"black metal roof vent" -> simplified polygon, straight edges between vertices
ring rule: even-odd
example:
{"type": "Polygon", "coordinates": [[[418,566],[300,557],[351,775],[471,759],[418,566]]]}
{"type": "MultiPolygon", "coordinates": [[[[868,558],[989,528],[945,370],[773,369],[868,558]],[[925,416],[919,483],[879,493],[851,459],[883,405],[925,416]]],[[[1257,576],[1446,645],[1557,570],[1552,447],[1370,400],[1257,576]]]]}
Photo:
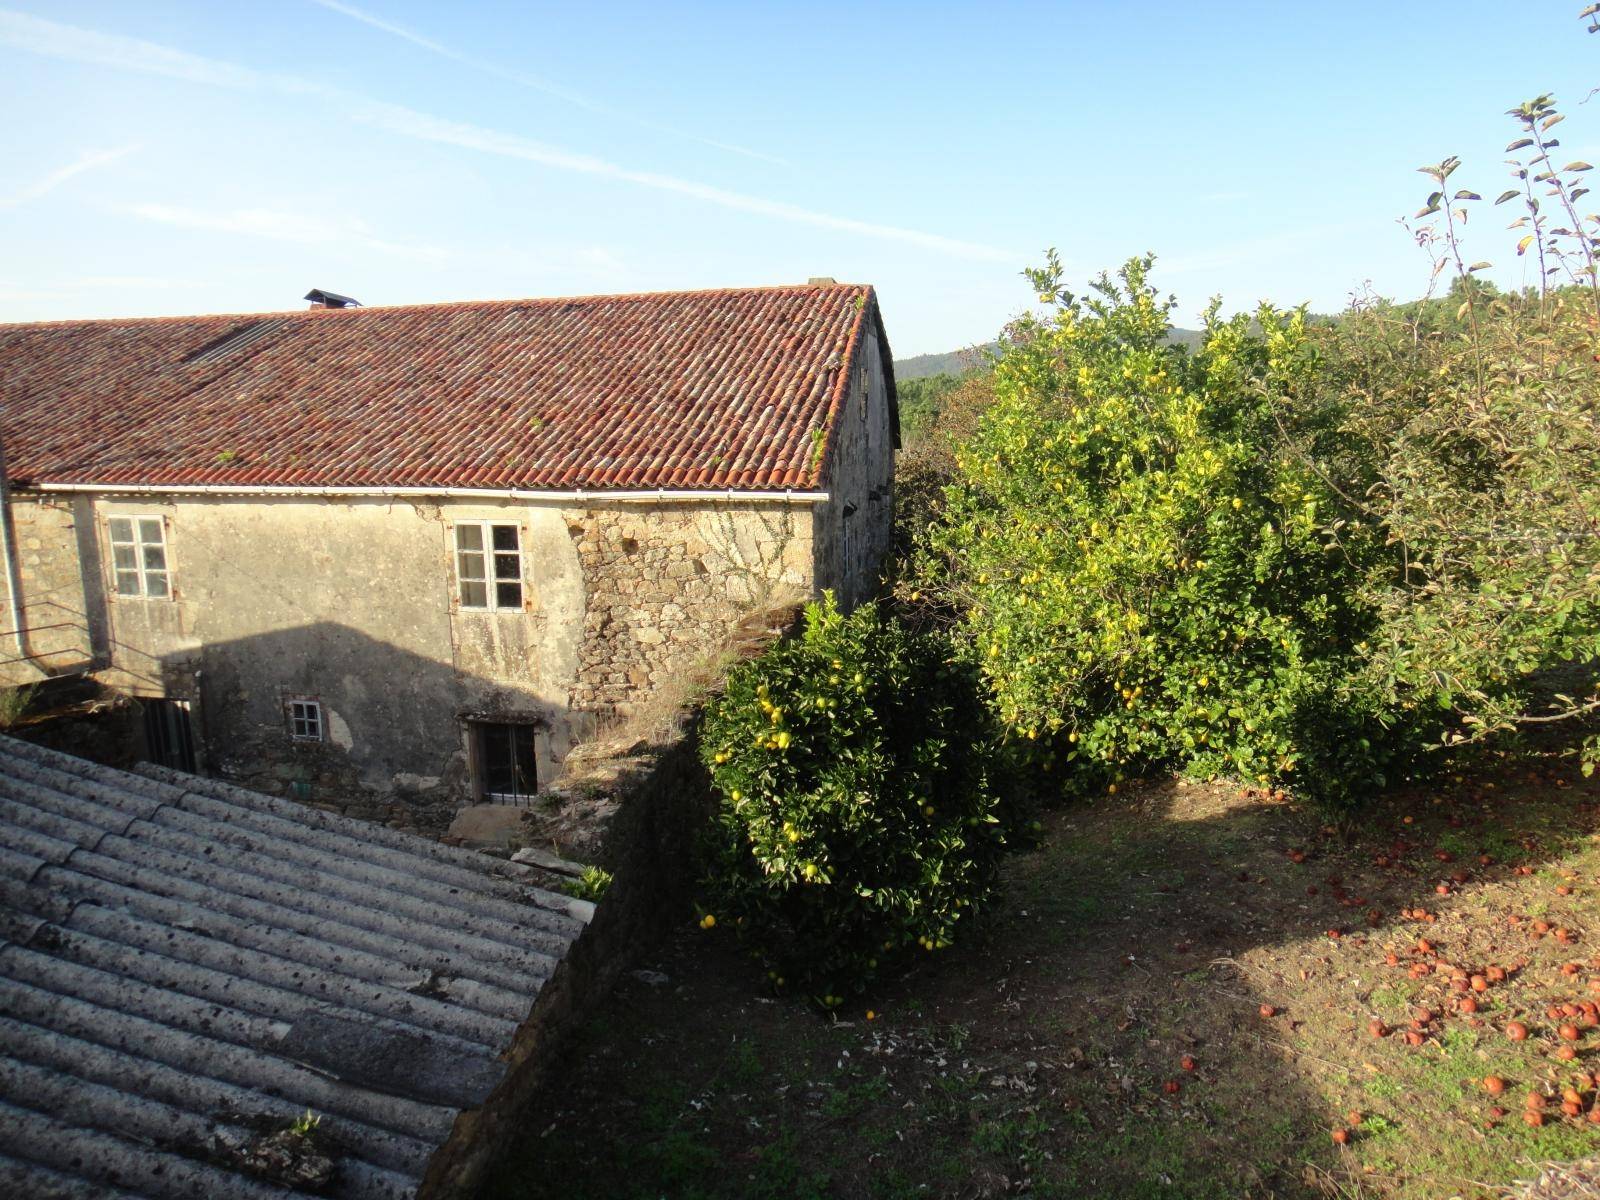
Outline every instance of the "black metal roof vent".
{"type": "Polygon", "coordinates": [[[314,287],[303,299],[311,302],[313,308],[338,309],[360,306],[360,302],[351,297],[327,291],[314,287]]]}

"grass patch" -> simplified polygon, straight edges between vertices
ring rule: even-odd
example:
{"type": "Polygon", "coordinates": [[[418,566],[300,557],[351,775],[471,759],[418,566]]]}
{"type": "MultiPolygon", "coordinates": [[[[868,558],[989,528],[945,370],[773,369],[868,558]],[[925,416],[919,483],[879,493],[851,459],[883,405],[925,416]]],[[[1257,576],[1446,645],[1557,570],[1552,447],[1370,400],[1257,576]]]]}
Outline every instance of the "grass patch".
{"type": "Polygon", "coordinates": [[[1528,918],[1538,912],[1587,936],[1600,855],[1594,842],[1600,783],[1572,775],[1565,789],[1550,782],[1404,796],[1370,814],[1370,834],[1349,840],[1291,806],[1244,803],[1232,788],[1160,788],[1048,817],[1043,850],[1008,862],[1010,890],[976,937],[822,1019],[802,1001],[771,998],[732,940],[685,925],[663,964],[680,989],[625,984],[581,1038],[571,1075],[529,1126],[547,1130],[485,1190],[485,1200],[672,1196],[675,1200],[829,1196],[849,1200],[1018,1195],[1125,1200],[1430,1200],[1454,1194],[1477,1200],[1542,1163],[1593,1151],[1593,1128],[1556,1117],[1536,1131],[1519,1120],[1523,1094],[1536,1086],[1555,1096],[1572,1069],[1552,1058],[1546,1005],[1585,996],[1599,969],[1563,976],[1562,962],[1591,960],[1595,947],[1535,937],[1528,918]],[[1479,969],[1490,963],[1522,966],[1480,998],[1477,1029],[1456,1008],[1446,964],[1479,969]],[[1492,1122],[1481,1078],[1495,1072],[1508,1080],[1507,1119],[1492,1122]],[[1418,1007],[1436,1012],[1421,1045],[1407,1046],[1402,1036],[1418,1007]],[[1529,1022],[1535,1036],[1515,1044],[1502,1031],[1513,1015],[1529,1022]],[[1366,1024],[1377,1012],[1396,1032],[1373,1039],[1366,1024]],[[1434,885],[1459,869],[1468,876],[1441,896],[1434,885]],[[1352,1144],[1336,1147],[1328,1131],[1350,1125],[1352,1144]],[[1554,891],[1570,871],[1581,883],[1571,896],[1554,891]]]}

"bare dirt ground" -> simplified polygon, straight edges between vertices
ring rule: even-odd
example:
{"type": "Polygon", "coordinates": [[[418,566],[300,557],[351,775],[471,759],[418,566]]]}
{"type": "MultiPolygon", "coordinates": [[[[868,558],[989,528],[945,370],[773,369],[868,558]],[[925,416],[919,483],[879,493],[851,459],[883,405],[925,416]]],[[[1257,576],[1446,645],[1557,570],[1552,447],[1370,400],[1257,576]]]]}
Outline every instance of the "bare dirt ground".
{"type": "Polygon", "coordinates": [[[798,998],[774,998],[729,935],[684,926],[642,978],[627,978],[580,1038],[488,1197],[844,1197],[1391,1198],[1498,1197],[1549,1162],[1600,1152],[1592,1071],[1600,1071],[1600,837],[1600,784],[1553,760],[1484,772],[1382,802],[1348,838],[1297,806],[1228,788],[1164,783],[1047,816],[1041,847],[1008,863],[1006,896],[960,944],[826,1018],[798,998]]]}

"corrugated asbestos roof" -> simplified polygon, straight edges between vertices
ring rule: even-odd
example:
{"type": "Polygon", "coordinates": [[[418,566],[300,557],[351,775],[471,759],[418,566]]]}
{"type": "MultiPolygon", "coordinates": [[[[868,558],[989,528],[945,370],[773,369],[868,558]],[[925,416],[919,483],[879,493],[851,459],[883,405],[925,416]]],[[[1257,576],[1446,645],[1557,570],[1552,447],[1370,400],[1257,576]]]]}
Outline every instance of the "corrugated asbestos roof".
{"type": "Polygon", "coordinates": [[[544,489],[812,489],[824,486],[828,455],[851,369],[866,330],[882,331],[875,294],[867,285],[825,285],[233,315],[0,325],[0,430],[12,479],[18,484],[443,487],[544,489]]]}
{"type": "Polygon", "coordinates": [[[280,1197],[297,1194],[261,1171],[282,1131],[309,1109],[321,1118],[315,1140],[336,1166],[330,1196],[386,1199],[410,1196],[461,1109],[479,1104],[505,1073],[501,1056],[556,963],[592,913],[593,906],[498,877],[494,859],[155,766],[134,775],[0,736],[0,1195],[25,1197],[280,1197]]]}

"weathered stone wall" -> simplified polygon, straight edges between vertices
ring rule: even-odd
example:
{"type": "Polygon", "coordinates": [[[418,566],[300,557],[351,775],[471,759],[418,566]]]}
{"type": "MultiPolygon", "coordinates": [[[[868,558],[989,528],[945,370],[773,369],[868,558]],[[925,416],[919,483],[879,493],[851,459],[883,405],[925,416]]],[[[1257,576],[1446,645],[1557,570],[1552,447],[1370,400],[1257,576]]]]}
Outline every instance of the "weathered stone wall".
{"type": "Polygon", "coordinates": [[[511,501],[486,503],[99,495],[68,501],[23,499],[15,506],[30,623],[68,625],[56,665],[94,663],[102,683],[136,697],[166,697],[188,701],[200,768],[259,789],[398,824],[460,804],[472,797],[469,718],[531,723],[540,784],[556,779],[568,749],[608,715],[624,715],[715,652],[741,613],[784,592],[811,594],[814,520],[812,506],[731,502],[570,505],[511,501]],[[525,606],[521,612],[463,611],[457,603],[453,557],[454,524],[466,520],[514,521],[520,528],[525,606]],[[106,521],[111,515],[162,519],[173,593],[166,599],[118,596],[106,584],[106,521]],[[323,707],[324,741],[292,741],[284,706],[292,698],[315,698],[323,707]]]}
{"type": "MultiPolygon", "coordinates": [[[[13,497],[11,516],[19,569],[25,626],[29,631],[27,649],[38,665],[23,658],[14,635],[10,633],[9,579],[0,569],[0,627],[8,632],[0,640],[0,687],[36,681],[42,674],[63,672],[88,666],[95,654],[94,637],[89,622],[90,606],[85,597],[86,576],[77,552],[81,514],[92,547],[93,522],[86,503],[63,499],[20,495],[13,497]]],[[[92,560],[87,580],[92,597],[98,598],[98,567],[92,560]]]]}
{"type": "Polygon", "coordinates": [[[843,607],[850,608],[876,594],[892,531],[894,428],[887,397],[887,382],[881,345],[875,331],[865,332],[853,372],[830,463],[829,500],[816,511],[816,587],[833,589],[843,607]]]}
{"type": "Polygon", "coordinates": [[[625,715],[692,667],[715,654],[742,613],[767,606],[785,596],[809,596],[813,589],[813,514],[809,507],[773,503],[756,505],[689,503],[646,509],[621,505],[567,514],[588,590],[584,632],[572,706],[592,713],[625,715]]]}

